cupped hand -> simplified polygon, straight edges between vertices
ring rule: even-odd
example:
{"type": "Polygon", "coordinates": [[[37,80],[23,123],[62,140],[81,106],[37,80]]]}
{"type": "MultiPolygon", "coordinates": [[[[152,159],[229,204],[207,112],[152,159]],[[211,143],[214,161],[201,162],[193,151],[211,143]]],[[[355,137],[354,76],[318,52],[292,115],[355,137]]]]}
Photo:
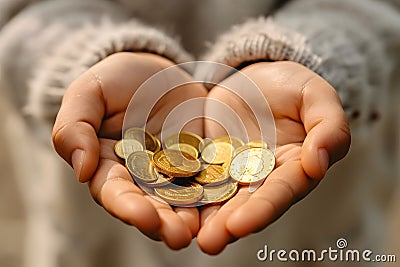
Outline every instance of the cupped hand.
{"type": "MultiPolygon", "coordinates": [[[[279,62],[269,63],[265,62],[251,65],[242,70],[261,90],[267,100],[270,107],[275,121],[276,131],[276,167],[260,187],[255,192],[250,193],[247,187],[242,187],[236,195],[222,206],[205,207],[201,209],[201,226],[197,238],[198,244],[203,251],[209,254],[218,254],[230,243],[240,238],[263,229],[277,219],[294,204],[312,191],[324,176],[329,166],[345,156],[350,146],[350,129],[339,98],[335,90],[319,76],[304,66],[291,62],[279,62]]],[[[244,122],[246,129],[258,129],[253,115],[242,100],[236,95],[220,86],[216,86],[209,93],[207,97],[223,102],[234,110],[244,122]]],[[[221,126],[212,121],[205,121],[204,129],[206,136],[215,137],[224,132],[221,126]]],[[[235,74],[227,79],[236,79],[235,74]]]]}
{"type": "MultiPolygon", "coordinates": [[[[121,220],[136,227],[146,235],[157,240],[163,240],[170,248],[177,249],[187,246],[195,235],[202,250],[210,254],[217,254],[230,242],[251,233],[262,229],[275,220],[292,205],[310,192],[324,175],[328,167],[345,155],[349,147],[350,137],[348,125],[337,94],[322,78],[306,68],[292,62],[258,63],[244,69],[243,72],[259,86],[270,105],[277,128],[276,168],[260,188],[251,194],[246,187],[241,188],[236,196],[222,206],[200,208],[200,216],[197,208],[173,208],[150,197],[134,184],[122,161],[115,156],[113,149],[116,140],[121,138],[121,131],[124,115],[131,98],[140,85],[148,78],[157,72],[173,65],[170,61],[155,55],[130,53],[118,53],[107,58],[91,68],[75,81],[66,92],[53,131],[53,142],[58,153],[72,165],[80,182],[88,182],[93,198],[111,214],[121,220]]],[[[155,107],[150,115],[151,132],[156,133],[160,131],[162,123],[173,107],[189,99],[207,96],[206,90],[198,84],[191,84],[167,94],[155,107]]],[[[243,120],[247,129],[255,129],[254,117],[236,96],[221,87],[216,86],[207,97],[224,102],[234,110],[243,120]]],[[[186,130],[210,137],[215,137],[222,132],[218,125],[204,121],[193,121],[186,130]]],[[[227,79],[235,79],[234,75],[227,79]]],[[[184,74],[177,72],[178,76],[184,74]]]]}
{"type": "MultiPolygon", "coordinates": [[[[155,240],[162,240],[170,247],[174,249],[182,248],[188,245],[199,230],[199,214],[197,208],[173,208],[152,198],[135,185],[128,171],[124,166],[124,162],[116,157],[113,150],[116,140],[120,139],[125,112],[131,98],[142,83],[154,74],[173,65],[169,60],[153,54],[139,53],[118,53],[108,57],[97,64],[84,73],[72,83],[65,93],[53,130],[52,136],[55,149],[73,168],[77,177],[80,182],[88,182],[92,196],[107,212],[128,224],[135,226],[146,235],[155,240]]],[[[157,103],[149,117],[152,132],[157,132],[162,128],[162,123],[172,108],[188,99],[206,96],[206,90],[200,85],[193,84],[183,86],[167,94],[157,103]]],[[[193,121],[186,130],[200,134],[204,133],[201,121],[193,121]]],[[[177,70],[177,76],[186,74],[177,70]]]]}

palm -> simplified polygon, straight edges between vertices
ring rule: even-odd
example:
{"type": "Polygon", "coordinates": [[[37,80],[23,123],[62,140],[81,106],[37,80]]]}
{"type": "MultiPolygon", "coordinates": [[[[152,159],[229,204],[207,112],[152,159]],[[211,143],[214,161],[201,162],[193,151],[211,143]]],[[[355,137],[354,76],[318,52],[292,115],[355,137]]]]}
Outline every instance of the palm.
{"type": "MultiPolygon", "coordinates": [[[[243,70],[257,85],[263,93],[269,104],[274,117],[276,129],[276,168],[259,188],[253,193],[249,193],[248,187],[242,187],[234,197],[222,206],[207,207],[201,210],[201,218],[202,226],[198,234],[198,244],[206,253],[217,254],[229,243],[239,238],[264,228],[275,220],[296,202],[309,193],[318,183],[319,179],[324,176],[324,170],[319,166],[317,156],[310,152],[314,146],[318,146],[318,137],[327,138],[327,132],[317,135],[317,125],[325,119],[331,119],[324,117],[327,110],[331,109],[333,120],[343,119],[344,114],[336,109],[340,102],[332,89],[321,78],[302,66],[288,62],[281,62],[277,63],[259,63],[243,70]],[[330,106],[323,100],[327,98],[338,103],[330,106]],[[320,104],[314,104],[320,96],[320,104]],[[324,112],[318,112],[322,108],[326,110],[324,112]],[[308,164],[313,161],[313,165],[308,164]]],[[[229,105],[245,121],[246,129],[255,129],[254,122],[252,115],[241,100],[222,87],[216,87],[209,93],[209,97],[217,99],[229,105]]],[[[343,129],[337,133],[337,139],[345,141],[332,158],[332,163],[344,155],[348,148],[348,129],[343,129]]],[[[205,123],[205,132],[209,135],[217,135],[223,131],[213,122],[205,123]]]]}

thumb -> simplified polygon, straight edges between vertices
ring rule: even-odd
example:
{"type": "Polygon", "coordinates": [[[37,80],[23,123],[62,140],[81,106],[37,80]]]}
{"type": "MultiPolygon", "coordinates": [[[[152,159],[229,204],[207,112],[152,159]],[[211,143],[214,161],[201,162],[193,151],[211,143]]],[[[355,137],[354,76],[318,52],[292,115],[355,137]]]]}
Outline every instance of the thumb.
{"type": "Polygon", "coordinates": [[[77,179],[81,182],[87,182],[93,174],[97,167],[99,158],[100,148],[95,130],[87,123],[80,121],[75,122],[64,125],[59,130],[55,129],[53,135],[53,141],[54,147],[58,154],[73,167],[77,179]]]}
{"type": "Polygon", "coordinates": [[[87,74],[82,76],[69,87],[65,94],[58,114],[53,129],[52,137],[54,148],[60,156],[72,166],[77,177],[80,182],[87,182],[96,170],[99,161],[100,145],[96,134],[101,124],[105,108],[100,86],[93,76],[87,74]]]}
{"type": "Polygon", "coordinates": [[[302,120],[307,134],[303,144],[301,155],[301,161],[303,168],[309,177],[316,179],[322,179],[330,166],[345,156],[349,150],[351,138],[350,134],[350,130],[347,119],[343,110],[341,102],[335,90],[325,81],[317,76],[311,80],[304,86],[301,113],[302,120]]]}

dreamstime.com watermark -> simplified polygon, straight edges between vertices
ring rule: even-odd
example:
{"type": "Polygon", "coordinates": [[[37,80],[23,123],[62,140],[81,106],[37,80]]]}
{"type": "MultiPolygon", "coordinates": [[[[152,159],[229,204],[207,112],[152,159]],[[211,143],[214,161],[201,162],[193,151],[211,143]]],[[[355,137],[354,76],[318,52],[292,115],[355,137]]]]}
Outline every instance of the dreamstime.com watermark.
{"type": "Polygon", "coordinates": [[[356,249],[347,249],[348,244],[346,238],[339,238],[336,242],[336,247],[331,247],[318,251],[311,249],[307,249],[299,250],[295,249],[289,250],[281,249],[277,250],[273,249],[269,249],[267,245],[263,245],[265,247],[257,252],[257,259],[260,261],[267,261],[274,262],[272,261],[287,262],[320,262],[324,261],[341,262],[396,262],[396,255],[392,254],[374,254],[372,250],[366,249],[362,250],[356,249]]]}

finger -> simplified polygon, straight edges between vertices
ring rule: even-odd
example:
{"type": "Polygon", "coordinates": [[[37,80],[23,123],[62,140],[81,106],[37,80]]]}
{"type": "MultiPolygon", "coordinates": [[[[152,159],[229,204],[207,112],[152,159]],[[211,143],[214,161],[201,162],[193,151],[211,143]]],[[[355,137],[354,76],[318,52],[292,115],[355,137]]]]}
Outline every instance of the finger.
{"type": "Polygon", "coordinates": [[[192,239],[193,235],[190,228],[184,220],[167,205],[159,202],[146,195],[131,182],[121,178],[108,179],[103,185],[101,192],[96,197],[100,203],[110,214],[128,224],[137,227],[142,233],[155,240],[162,240],[172,249],[180,249],[189,245],[192,239]],[[155,204],[154,201],[159,203],[155,204]]]}
{"type": "Polygon", "coordinates": [[[90,191],[97,202],[108,212],[115,217],[130,225],[134,226],[147,235],[153,237],[154,233],[158,233],[161,225],[161,221],[155,208],[149,201],[145,199],[142,191],[136,186],[130,178],[125,167],[118,163],[104,159],[100,161],[99,168],[90,184],[90,191]],[[103,176],[107,178],[101,181],[103,176]]]}
{"type": "Polygon", "coordinates": [[[246,202],[250,195],[247,188],[241,188],[237,194],[230,200],[226,203],[211,217],[207,218],[201,228],[198,234],[197,238],[197,242],[200,248],[206,253],[211,255],[215,255],[220,253],[226,246],[228,244],[237,239],[226,229],[226,222],[230,215],[239,207],[246,202]]]}
{"type": "Polygon", "coordinates": [[[343,110],[341,102],[335,90],[319,76],[315,76],[314,78],[307,82],[303,89],[301,112],[301,116],[307,135],[304,141],[301,157],[302,164],[307,175],[313,178],[318,179],[323,178],[329,166],[344,157],[348,152],[350,145],[350,131],[347,119],[343,110]]]}
{"type": "Polygon", "coordinates": [[[254,192],[247,201],[233,211],[227,220],[226,226],[230,234],[238,238],[245,236],[249,234],[263,229],[283,214],[288,208],[307,194],[317,185],[318,181],[309,179],[303,171],[300,161],[290,161],[275,169],[265,181],[263,185],[254,192]]]}
{"type": "Polygon", "coordinates": [[[145,56],[132,53],[119,53],[109,57],[94,66],[82,75],[70,85],[65,94],[53,129],[53,142],[55,149],[73,168],[79,181],[86,182],[93,174],[98,163],[99,151],[99,146],[96,139],[104,117],[108,118],[120,113],[126,109],[130,99],[136,88],[151,75],[155,72],[168,66],[167,60],[155,55],[145,56]],[[155,62],[148,60],[149,57],[156,58],[155,62]]]}
{"type": "Polygon", "coordinates": [[[185,247],[190,244],[193,236],[191,231],[191,227],[196,228],[196,222],[198,225],[198,218],[193,210],[189,210],[184,214],[179,215],[166,203],[156,199],[155,197],[147,194],[134,184],[130,174],[126,168],[118,160],[113,150],[114,145],[116,141],[107,139],[100,139],[101,149],[99,166],[93,178],[89,184],[90,190],[94,199],[112,215],[117,218],[130,225],[137,227],[142,233],[155,240],[163,240],[171,249],[179,249],[185,247]],[[188,223],[195,223],[194,227],[188,223]]]}
{"type": "Polygon", "coordinates": [[[161,227],[162,240],[166,243],[169,248],[176,250],[181,249],[188,246],[191,242],[193,235],[189,227],[185,223],[180,216],[177,215],[173,210],[167,209],[159,209],[158,212],[162,222],[161,227]]]}
{"type": "Polygon", "coordinates": [[[102,149],[98,168],[89,185],[90,192],[97,203],[98,203],[110,214],[128,224],[136,227],[145,234],[154,239],[161,239],[159,232],[161,225],[161,221],[155,208],[144,196],[144,192],[134,184],[132,179],[127,169],[119,162],[114,160],[115,156],[113,152],[113,148],[115,141],[111,140],[100,139],[102,149]]]}
{"type": "Polygon", "coordinates": [[[221,205],[211,205],[213,206],[200,207],[200,223],[201,227],[204,226],[207,221],[214,216],[221,207],[221,205]]]}
{"type": "Polygon", "coordinates": [[[184,219],[174,211],[172,207],[165,202],[151,195],[147,195],[146,197],[149,201],[155,208],[160,218],[161,223],[159,231],[159,235],[162,240],[172,249],[177,250],[188,246],[191,242],[193,235],[191,231],[191,227],[188,225],[188,221],[184,219]]]}
{"type": "Polygon", "coordinates": [[[93,174],[97,166],[98,162],[100,148],[97,139],[97,132],[104,114],[104,104],[99,84],[93,76],[86,74],[72,84],[65,94],[53,129],[52,138],[55,149],[61,157],[68,162],[72,166],[79,181],[84,182],[88,180],[93,174]]]}
{"type": "Polygon", "coordinates": [[[198,209],[194,207],[177,207],[173,209],[176,213],[188,227],[190,229],[192,236],[192,238],[196,236],[198,232],[200,225],[199,221],[200,221],[198,209]]]}

